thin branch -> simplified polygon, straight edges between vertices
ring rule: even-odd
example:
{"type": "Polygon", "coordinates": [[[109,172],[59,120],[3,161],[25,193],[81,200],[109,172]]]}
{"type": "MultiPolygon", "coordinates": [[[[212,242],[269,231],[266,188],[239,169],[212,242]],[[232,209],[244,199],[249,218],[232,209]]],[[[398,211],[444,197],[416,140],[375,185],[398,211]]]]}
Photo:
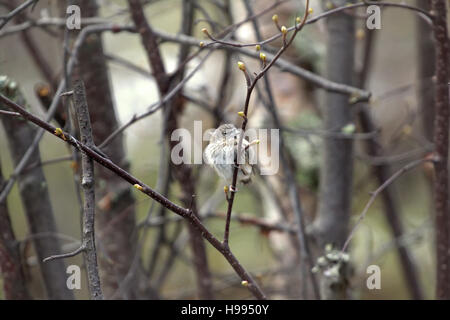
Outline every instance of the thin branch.
{"type": "Polygon", "coordinates": [[[62,259],[76,256],[77,255],[85,250],[85,247],[82,243],[82,245],[78,247],[78,248],[71,252],[62,254],[54,255],[47,257],[44,260],[43,258],[43,262],[47,262],[58,259],[62,259]]]}
{"type": "Polygon", "coordinates": [[[30,6],[35,6],[39,0],[28,0],[20,5],[5,16],[1,17],[0,18],[1,22],[0,23],[0,29],[1,29],[13,18],[21,12],[30,6]]]}
{"type": "Polygon", "coordinates": [[[342,253],[344,253],[348,246],[356,231],[365,217],[369,209],[380,193],[382,192],[398,178],[406,172],[407,172],[426,162],[436,162],[436,156],[432,154],[426,157],[419,159],[409,163],[396,172],[388,179],[375,190],[376,191],[371,192],[371,196],[369,200],[365,206],[353,228],[346,240],[341,250],[342,253]]]}
{"type": "MultiPolygon", "coordinates": [[[[1,190],[0,197],[0,203],[5,201],[17,178],[25,167],[26,167],[33,153],[37,147],[45,131],[41,129],[37,131],[37,132],[31,144],[16,166],[13,172],[9,178],[5,187],[1,190]]],[[[129,28],[125,27],[123,28],[110,25],[93,25],[85,28],[80,32],[74,44],[72,53],[68,63],[67,70],[68,75],[70,75],[75,64],[77,54],[88,35],[95,33],[109,31],[118,32],[125,31],[129,31],[129,28]]],[[[62,79],[54,96],[54,98],[46,114],[46,121],[51,121],[57,110],[61,96],[66,87],[66,83],[64,79],[62,79]]]]}
{"type": "Polygon", "coordinates": [[[309,13],[309,0],[307,0],[305,14],[300,24],[295,26],[295,31],[289,41],[284,43],[272,60],[259,72],[253,80],[251,80],[244,64],[239,65],[239,67],[244,74],[247,86],[247,91],[243,114],[243,122],[241,128],[241,132],[238,144],[238,150],[235,159],[235,167],[233,173],[232,185],[231,185],[229,198],[227,195],[228,207],[223,244],[228,247],[230,219],[236,191],[237,179],[239,168],[239,166],[236,160],[239,159],[242,149],[244,134],[248,120],[248,112],[251,95],[259,79],[261,79],[270,68],[274,65],[277,60],[293,41],[296,35],[304,26],[307,20],[309,13]]]}
{"type": "Polygon", "coordinates": [[[12,109],[18,112],[27,120],[31,122],[60,139],[74,146],[79,150],[84,152],[91,158],[102,166],[110,170],[123,179],[134,186],[138,190],[147,195],[168,209],[177,214],[190,221],[208,242],[221,253],[235,271],[245,283],[248,283],[247,287],[254,295],[257,299],[266,299],[265,295],[261,290],[259,286],[250,274],[242,266],[231,251],[227,248],[214,236],[190,210],[179,206],[157,192],[140,180],[135,177],[112,162],[111,160],[104,157],[69,134],[40,119],[29,112],[24,108],[1,94],[0,95],[0,101],[12,109]]]}

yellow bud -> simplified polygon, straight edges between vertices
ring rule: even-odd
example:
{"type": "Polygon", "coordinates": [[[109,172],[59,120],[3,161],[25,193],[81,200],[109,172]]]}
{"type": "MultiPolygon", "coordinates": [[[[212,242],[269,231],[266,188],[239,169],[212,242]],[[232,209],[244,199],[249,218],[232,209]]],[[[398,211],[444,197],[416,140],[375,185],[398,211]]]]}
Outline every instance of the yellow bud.
{"type": "Polygon", "coordinates": [[[248,281],[244,280],[241,282],[242,286],[247,287],[248,285],[248,281]]]}
{"type": "Polygon", "coordinates": [[[281,31],[283,34],[284,35],[288,34],[287,33],[287,28],[284,26],[281,27],[281,31]]]}
{"type": "Polygon", "coordinates": [[[278,15],[276,14],[275,13],[272,17],[272,21],[276,23],[278,22],[278,15]]]}
{"type": "Polygon", "coordinates": [[[139,190],[142,191],[143,189],[143,187],[141,185],[137,184],[135,184],[134,187],[139,190]]]}
{"type": "Polygon", "coordinates": [[[55,128],[55,132],[54,130],[55,135],[60,137],[64,139],[62,140],[67,140],[61,128],[55,128]]]}
{"type": "Polygon", "coordinates": [[[205,45],[203,41],[199,43],[200,48],[201,47],[205,47],[203,46],[205,45]]]}
{"type": "Polygon", "coordinates": [[[238,61],[238,66],[240,70],[245,71],[246,71],[246,68],[244,63],[240,61],[238,61]]]}
{"type": "Polygon", "coordinates": [[[300,17],[296,17],[296,23],[299,23],[297,24],[301,23],[301,18],[300,17]]]}
{"type": "Polygon", "coordinates": [[[254,144],[258,144],[261,142],[259,141],[261,140],[257,139],[253,141],[254,144]]]}
{"type": "Polygon", "coordinates": [[[330,10],[334,8],[334,4],[331,2],[327,2],[326,4],[326,8],[330,10]]]}
{"type": "Polygon", "coordinates": [[[244,117],[245,117],[245,113],[243,111],[239,111],[238,114],[239,116],[244,117]]]}
{"type": "Polygon", "coordinates": [[[266,60],[266,55],[265,54],[261,52],[260,54],[260,58],[264,63],[266,60]]]}
{"type": "Polygon", "coordinates": [[[207,35],[208,34],[208,30],[206,28],[202,28],[201,31],[205,34],[207,35]]]}
{"type": "Polygon", "coordinates": [[[224,192],[227,193],[228,193],[229,189],[229,187],[228,186],[224,186],[224,192]]]}
{"type": "Polygon", "coordinates": [[[260,51],[261,48],[260,45],[256,45],[256,51],[260,51]]]}
{"type": "Polygon", "coordinates": [[[55,134],[55,135],[59,136],[63,134],[63,132],[61,128],[56,128],[54,132],[55,134]]]}
{"type": "Polygon", "coordinates": [[[311,8],[309,8],[308,11],[309,14],[312,14],[313,13],[313,9],[311,8]]]}

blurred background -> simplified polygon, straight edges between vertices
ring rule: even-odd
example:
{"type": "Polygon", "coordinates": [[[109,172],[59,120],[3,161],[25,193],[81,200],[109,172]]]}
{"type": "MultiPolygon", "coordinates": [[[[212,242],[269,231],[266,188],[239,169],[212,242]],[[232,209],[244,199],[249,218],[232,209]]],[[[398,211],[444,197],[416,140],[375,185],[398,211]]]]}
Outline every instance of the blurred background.
{"type": "MultiPolygon", "coordinates": [[[[354,75],[354,84],[363,65],[367,36],[372,36],[371,59],[365,87],[372,95],[368,104],[351,106],[353,121],[346,127],[350,136],[354,134],[352,155],[353,164],[351,203],[347,236],[370,197],[370,193],[381,185],[371,169],[387,165],[392,173],[430,151],[430,124],[432,80],[434,57],[431,27],[413,11],[388,7],[382,9],[382,29],[370,31],[365,27],[365,7],[347,14],[354,22],[354,69],[344,71],[354,75]],[[377,129],[376,137],[381,153],[372,156],[367,150],[367,138],[358,138],[363,131],[357,114],[361,108],[366,108],[377,129]]],[[[431,183],[431,168],[421,165],[398,178],[389,189],[394,195],[396,211],[403,230],[402,237],[394,237],[386,215],[382,197],[377,197],[352,239],[349,251],[351,270],[346,287],[352,299],[411,299],[411,290],[405,279],[398,248],[407,248],[417,271],[417,279],[425,299],[434,298],[435,268],[431,183]],[[381,268],[381,290],[369,290],[366,285],[367,266],[374,264],[381,268]]],[[[253,274],[269,297],[277,299],[297,299],[300,295],[299,275],[294,236],[288,231],[294,224],[290,202],[282,172],[275,176],[255,176],[251,185],[239,186],[232,215],[250,218],[248,223],[232,220],[230,246],[242,265],[253,274]],[[251,223],[252,219],[283,226],[285,230],[272,230],[251,223]]],[[[296,130],[283,132],[306,220],[306,231],[313,224],[320,201],[320,171],[323,143],[328,137],[323,122],[323,105],[327,103],[327,92],[282,69],[274,67],[268,73],[281,124],[296,130]]],[[[127,233],[130,240],[128,258],[136,259],[146,274],[145,281],[160,299],[198,299],[188,228],[170,211],[161,213],[159,205],[133,188],[135,229],[127,233]]],[[[243,61],[249,70],[258,71],[259,62],[238,52],[216,49],[205,61],[202,66],[184,86],[185,104],[177,126],[191,130],[195,120],[202,120],[203,131],[217,126],[217,118],[211,110],[218,110],[226,116],[221,120],[241,125],[237,112],[243,109],[246,87],[236,61],[243,61]]],[[[123,124],[159,100],[158,90],[139,34],[106,32],[101,34],[113,102],[119,124],[123,124]]],[[[46,133],[38,146],[63,253],[75,249],[81,236],[79,203],[74,182],[74,167],[71,150],[59,140],[46,133]],[[51,161],[66,156],[66,161],[51,161]]],[[[149,185],[161,190],[162,161],[164,113],[160,110],[123,131],[123,145],[130,172],[149,185]]],[[[0,73],[16,82],[33,113],[44,116],[45,108],[37,88],[52,85],[43,73],[20,31],[0,36],[0,73]]],[[[327,78],[327,56],[331,50],[326,18],[302,29],[282,59],[327,78]]],[[[210,231],[220,239],[223,233],[227,206],[223,193],[224,182],[207,165],[193,165],[197,207],[210,231]]],[[[7,206],[23,260],[27,286],[33,299],[46,299],[35,251],[30,241],[33,237],[28,224],[19,188],[15,185],[7,199],[7,206]]],[[[196,0],[192,37],[201,41],[210,42],[200,30],[206,27],[213,36],[227,26],[246,19],[249,15],[244,0],[196,0]]],[[[223,257],[209,244],[205,243],[215,298],[247,299],[252,297],[223,257]]],[[[27,34],[51,71],[52,80],[58,83],[63,75],[63,27],[27,28],[27,34]]],[[[176,35],[182,30],[183,9],[181,0],[144,1],[145,15],[154,30],[176,35]]],[[[257,19],[263,39],[279,33],[271,19],[277,13],[280,24],[290,26],[304,11],[305,1],[283,1],[257,19]]],[[[250,103],[248,128],[269,128],[271,115],[263,105],[267,92],[262,80],[250,103]]],[[[97,0],[100,20],[120,24],[131,24],[127,1],[97,0]]],[[[40,0],[33,11],[25,10],[25,16],[36,21],[48,17],[64,17],[65,1],[40,0]]],[[[8,179],[15,166],[10,152],[5,128],[0,125],[0,160],[4,180],[8,179]]],[[[159,46],[167,72],[177,70],[180,44],[163,40],[159,46]]],[[[100,256],[106,255],[103,248],[123,239],[103,225],[97,232],[97,247],[100,256]]],[[[233,38],[243,44],[258,40],[252,23],[245,23],[233,32],[233,38]]],[[[170,200],[183,205],[181,183],[174,178],[168,193],[170,200]]],[[[248,1],[256,14],[270,7],[274,0],[248,1]]],[[[77,299],[89,299],[85,272],[83,268],[81,290],[73,290],[77,299]]],[[[185,77],[201,62],[208,50],[204,50],[187,63],[185,77]]],[[[98,215],[108,215],[108,199],[97,194],[98,215]]],[[[320,1],[312,1],[313,17],[322,13],[326,5],[320,1]]],[[[277,50],[282,44],[279,39],[262,47],[263,51],[277,50]]],[[[65,259],[65,265],[83,265],[82,256],[65,259]]],[[[122,298],[120,284],[109,297],[122,298]]],[[[8,4],[1,0],[0,13],[10,12],[8,4]]],[[[21,22],[13,19],[1,32],[21,22]]],[[[321,255],[323,248],[313,249],[315,258],[321,255]]],[[[87,96],[90,110],[98,108],[87,96]]],[[[428,1],[411,1],[407,4],[422,5],[428,1]]],[[[135,273],[128,260],[128,273],[135,273]]],[[[112,224],[123,224],[120,219],[112,224]]],[[[85,11],[81,4],[82,19],[85,11]]],[[[101,262],[101,275],[105,268],[101,262]]]]}

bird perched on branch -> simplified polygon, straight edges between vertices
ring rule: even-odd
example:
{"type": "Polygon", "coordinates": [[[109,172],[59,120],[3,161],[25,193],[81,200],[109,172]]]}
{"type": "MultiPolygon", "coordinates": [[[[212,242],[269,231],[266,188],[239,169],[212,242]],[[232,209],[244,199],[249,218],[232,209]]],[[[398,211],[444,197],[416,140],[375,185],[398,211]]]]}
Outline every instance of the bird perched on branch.
{"type": "MultiPolygon", "coordinates": [[[[238,168],[238,172],[237,181],[246,184],[250,182],[253,169],[252,165],[255,163],[255,153],[251,146],[260,142],[257,140],[250,142],[243,137],[241,151],[238,158],[238,152],[239,142],[241,135],[241,130],[239,130],[232,124],[223,124],[214,131],[211,137],[210,142],[204,153],[206,163],[210,165],[215,169],[219,176],[226,180],[231,186],[233,178],[233,174],[236,167],[238,168]]],[[[229,189],[233,192],[232,188],[229,189]]]]}

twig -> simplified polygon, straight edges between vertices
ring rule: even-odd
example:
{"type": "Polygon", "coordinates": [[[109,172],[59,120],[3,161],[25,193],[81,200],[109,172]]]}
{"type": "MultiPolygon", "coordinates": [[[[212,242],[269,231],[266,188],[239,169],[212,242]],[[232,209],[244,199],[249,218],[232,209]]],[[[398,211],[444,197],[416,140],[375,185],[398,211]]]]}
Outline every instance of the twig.
{"type": "Polygon", "coordinates": [[[78,248],[71,252],[67,253],[54,255],[47,257],[44,260],[43,258],[43,262],[48,262],[53,260],[66,258],[71,257],[73,257],[77,255],[85,250],[85,246],[83,244],[78,247],[78,248]]]}
{"type": "Polygon", "coordinates": [[[24,10],[30,6],[33,5],[33,8],[39,0],[28,0],[9,13],[5,16],[4,17],[0,17],[1,22],[0,23],[0,29],[2,29],[13,17],[17,15],[24,10]]]}
{"type": "Polygon", "coordinates": [[[21,117],[20,113],[3,110],[0,110],[0,115],[12,116],[21,117]]]}
{"type": "Polygon", "coordinates": [[[341,250],[342,254],[345,252],[349,244],[355,233],[362,221],[365,217],[369,209],[380,193],[395,181],[395,180],[406,172],[420,165],[425,162],[436,162],[436,157],[432,154],[424,158],[419,159],[409,163],[396,172],[388,179],[375,190],[376,191],[371,192],[371,196],[369,200],[365,206],[353,228],[346,240],[341,250]]]}
{"type": "MultiPolygon", "coordinates": [[[[314,73],[295,65],[284,59],[277,59],[275,64],[278,68],[302,78],[316,86],[324,89],[328,91],[339,92],[357,97],[355,102],[368,100],[371,96],[370,92],[346,85],[337,83],[324,78],[314,73]]],[[[156,35],[163,41],[188,44],[191,46],[198,46],[201,41],[198,39],[181,34],[175,35],[157,30],[153,30],[156,35]]],[[[97,32],[101,32],[108,31],[117,32],[121,31],[136,32],[135,28],[132,26],[112,24],[99,25],[97,32]]],[[[251,57],[255,59],[259,59],[259,54],[253,50],[229,46],[218,45],[217,48],[235,52],[251,57]]],[[[274,55],[266,52],[267,62],[273,59],[274,55]]],[[[65,21],[59,22],[58,23],[65,26],[65,21]]],[[[48,23],[49,25],[53,25],[55,23],[48,23]]]]}
{"type": "MultiPolygon", "coordinates": [[[[189,45],[181,45],[178,66],[178,70],[174,76],[170,76],[166,73],[157,42],[157,38],[151,26],[146,19],[141,4],[135,0],[128,0],[132,18],[141,36],[142,42],[147,54],[149,63],[152,68],[155,80],[161,97],[167,95],[171,88],[176,82],[185,83],[183,78],[185,67],[184,61],[188,58],[189,50],[189,45]]],[[[193,226],[189,224],[188,228],[190,236],[190,242],[194,260],[197,284],[200,299],[213,299],[212,282],[208,264],[204,242],[201,236],[193,226]]],[[[172,169],[174,176],[180,183],[182,190],[182,202],[194,216],[198,216],[196,201],[193,197],[195,193],[195,186],[192,177],[192,169],[185,164],[175,165],[171,163],[172,169]]],[[[165,112],[167,125],[165,134],[171,149],[177,143],[170,138],[170,134],[178,128],[178,118],[183,108],[183,100],[179,98],[179,94],[175,94],[173,98],[167,102],[165,112]]],[[[191,33],[194,14],[194,8],[190,1],[184,1],[183,6],[182,33],[191,33]]],[[[178,83],[177,87],[181,87],[178,83]]]]}
{"type": "MultiPolygon", "coordinates": [[[[26,166],[34,151],[37,147],[44,133],[44,130],[39,129],[36,134],[33,141],[16,166],[6,185],[1,191],[0,196],[0,203],[5,201],[17,178],[26,166]]],[[[121,32],[122,31],[130,31],[127,27],[122,28],[108,24],[109,25],[95,25],[84,28],[79,34],[74,44],[72,54],[69,60],[67,70],[68,74],[70,75],[75,64],[77,54],[81,46],[89,34],[107,31],[121,32]]],[[[46,121],[50,121],[57,110],[61,97],[61,93],[65,90],[66,84],[64,79],[62,79],[55,94],[54,98],[46,114],[46,121]]]]}
{"type": "Polygon", "coordinates": [[[184,86],[195,74],[212,53],[212,51],[202,58],[202,59],[197,66],[172,89],[158,102],[154,103],[148,107],[147,111],[140,114],[136,114],[132,116],[130,120],[129,120],[118,128],[99,145],[99,148],[104,148],[119,134],[125,130],[133,124],[151,115],[163,107],[165,103],[166,103],[175,97],[184,87],[184,86]]]}
{"type": "MultiPolygon", "coordinates": [[[[285,153],[289,152],[285,145],[283,133],[279,137],[280,147],[280,157],[282,168],[287,186],[288,196],[294,215],[293,217],[296,224],[296,236],[294,245],[299,248],[299,252],[298,256],[301,260],[299,268],[301,280],[301,295],[305,300],[308,295],[308,269],[312,284],[314,295],[316,299],[320,299],[319,289],[315,275],[311,272],[314,262],[310,252],[308,241],[304,229],[305,225],[304,218],[304,214],[299,195],[297,184],[294,178],[295,173],[291,167],[285,153]]],[[[268,99],[268,103],[263,99],[263,104],[272,116],[273,122],[276,128],[287,130],[282,125],[278,114],[277,107],[270,82],[268,72],[263,79],[268,99]]],[[[258,26],[258,22],[254,19],[253,24],[256,36],[258,41],[262,41],[262,36],[258,26]]],[[[244,3],[249,14],[252,14],[252,7],[249,0],[245,0],[244,3]]],[[[305,23],[309,23],[306,19],[305,23]]]]}
{"type": "Polygon", "coordinates": [[[229,249],[224,247],[222,243],[214,236],[190,210],[181,207],[174,203],[151,188],[143,182],[133,176],[115,164],[109,159],[105,158],[98,153],[67,133],[63,132],[60,128],[57,128],[35,116],[19,105],[0,94],[0,101],[14,110],[18,112],[27,120],[33,123],[62,140],[74,146],[79,150],[84,152],[95,161],[104,167],[110,170],[132,185],[137,189],[150,197],[173,212],[190,221],[208,242],[222,254],[242,280],[248,283],[247,287],[254,295],[257,299],[265,299],[267,298],[253,278],[243,267],[229,249]]]}
{"type": "Polygon", "coordinates": [[[239,66],[245,77],[247,86],[247,91],[243,114],[243,122],[241,128],[241,132],[238,144],[238,150],[235,159],[235,166],[233,174],[232,184],[230,190],[230,195],[227,199],[228,203],[227,216],[223,243],[228,248],[230,219],[236,191],[237,179],[239,168],[239,166],[236,159],[240,159],[239,155],[241,154],[244,134],[248,120],[248,113],[250,98],[258,80],[262,78],[266,72],[270,69],[281,55],[293,41],[296,35],[304,26],[309,14],[309,0],[307,0],[305,14],[300,24],[295,26],[295,30],[289,41],[282,46],[274,57],[256,76],[252,81],[243,62],[239,66]]]}

